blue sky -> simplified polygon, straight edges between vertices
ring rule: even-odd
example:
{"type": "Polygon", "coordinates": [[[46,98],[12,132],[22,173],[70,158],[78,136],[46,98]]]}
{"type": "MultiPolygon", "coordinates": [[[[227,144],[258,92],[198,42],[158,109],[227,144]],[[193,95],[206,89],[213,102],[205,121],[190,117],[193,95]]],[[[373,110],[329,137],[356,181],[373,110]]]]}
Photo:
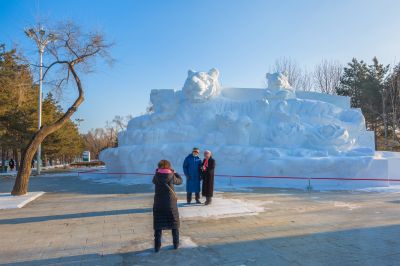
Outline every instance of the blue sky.
{"type": "MultiPolygon", "coordinates": [[[[39,16],[53,22],[70,19],[88,30],[101,30],[115,45],[111,52],[117,62],[110,68],[100,64],[95,73],[82,77],[86,90],[86,100],[75,116],[84,119],[80,131],[102,126],[116,115],[140,115],[148,105],[150,90],[167,88],[180,89],[184,82],[188,69],[205,70],[215,67],[221,71],[220,79],[223,86],[252,87],[263,87],[265,74],[276,59],[284,56],[293,58],[301,65],[310,69],[322,59],[335,59],[345,64],[354,57],[368,61],[374,56],[388,64],[398,60],[400,55],[400,36],[398,32],[400,25],[400,0],[356,0],[318,1],[308,0],[298,1],[216,0],[198,1],[190,0],[172,1],[162,0],[122,1],[88,0],[84,1],[72,0],[0,0],[0,43],[5,43],[10,47],[16,44],[29,58],[36,59],[35,45],[23,35],[23,28],[33,24],[39,16]]],[[[63,106],[69,105],[75,93],[67,92],[63,99],[63,106]]]]}

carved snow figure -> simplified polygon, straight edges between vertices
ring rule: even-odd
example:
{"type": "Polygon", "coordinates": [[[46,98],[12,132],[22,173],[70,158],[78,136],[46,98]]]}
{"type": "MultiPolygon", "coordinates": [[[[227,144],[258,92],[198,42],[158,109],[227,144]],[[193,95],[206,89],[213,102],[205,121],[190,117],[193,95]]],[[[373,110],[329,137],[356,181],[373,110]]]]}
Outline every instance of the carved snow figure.
{"type": "Polygon", "coordinates": [[[238,175],[274,175],[316,177],[366,177],[388,176],[387,165],[376,167],[377,164],[388,163],[374,157],[374,133],[366,130],[365,121],[360,109],[351,109],[350,98],[313,92],[296,91],[290,85],[286,76],[281,73],[267,74],[268,88],[260,89],[232,88],[220,89],[219,71],[214,68],[207,72],[199,72],[189,71],[182,90],[152,90],[150,97],[152,105],[147,114],[133,118],[128,124],[127,130],[119,134],[118,141],[119,147],[107,149],[101,152],[100,159],[106,163],[109,172],[152,172],[155,164],[162,159],[168,159],[176,170],[181,166],[188,150],[198,146],[201,150],[213,150],[213,155],[219,163],[218,173],[238,175]]]}
{"type": "Polygon", "coordinates": [[[276,72],[278,73],[267,73],[266,76],[268,82],[268,86],[265,94],[267,99],[279,99],[277,100],[291,99],[296,98],[296,95],[294,90],[289,83],[288,79],[286,75],[280,72],[276,72]]]}
{"type": "Polygon", "coordinates": [[[198,102],[204,101],[209,99],[214,96],[217,96],[220,92],[220,85],[218,79],[219,75],[219,71],[215,68],[211,68],[208,72],[196,72],[192,70],[188,70],[188,76],[183,86],[182,90],[186,98],[191,101],[198,102]]]}

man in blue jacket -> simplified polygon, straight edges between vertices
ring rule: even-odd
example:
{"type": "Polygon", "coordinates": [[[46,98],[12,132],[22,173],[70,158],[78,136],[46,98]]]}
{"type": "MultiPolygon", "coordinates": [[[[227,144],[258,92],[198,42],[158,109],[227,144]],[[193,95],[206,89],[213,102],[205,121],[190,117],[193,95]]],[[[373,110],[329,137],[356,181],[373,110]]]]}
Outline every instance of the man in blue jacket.
{"type": "Polygon", "coordinates": [[[186,179],[187,203],[190,204],[192,199],[192,195],[193,191],[195,194],[195,199],[197,204],[201,203],[200,200],[200,170],[202,162],[200,158],[199,159],[199,154],[200,150],[197,148],[193,148],[193,149],[192,153],[187,156],[184,161],[183,166],[183,170],[186,177],[186,179]]]}

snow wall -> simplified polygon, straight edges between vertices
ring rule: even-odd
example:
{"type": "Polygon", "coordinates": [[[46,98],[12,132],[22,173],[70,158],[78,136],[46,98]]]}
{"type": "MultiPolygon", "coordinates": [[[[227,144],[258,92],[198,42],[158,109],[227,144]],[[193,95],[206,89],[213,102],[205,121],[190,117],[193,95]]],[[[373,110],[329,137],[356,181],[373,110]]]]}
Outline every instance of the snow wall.
{"type": "MultiPolygon", "coordinates": [[[[311,92],[298,91],[291,87],[286,76],[281,73],[267,74],[268,87],[263,89],[241,88],[221,88],[219,81],[219,72],[214,68],[207,72],[197,72],[189,70],[187,78],[181,90],[151,90],[151,113],[133,118],[128,124],[127,129],[118,135],[119,147],[107,149],[101,152],[100,159],[106,163],[108,173],[153,173],[159,160],[164,159],[171,161],[176,171],[181,172],[183,160],[191,151],[193,147],[211,150],[217,162],[216,173],[224,175],[231,175],[320,178],[377,178],[383,181],[351,181],[334,180],[313,182],[313,187],[339,189],[355,187],[386,186],[390,184],[387,179],[400,178],[400,156],[396,153],[375,153],[374,133],[366,130],[365,120],[360,109],[350,108],[350,98],[340,96],[311,92]]],[[[305,187],[308,180],[245,178],[251,187],[263,182],[273,187],[305,187]]],[[[219,182],[232,182],[232,178],[218,176],[219,182]]]]}

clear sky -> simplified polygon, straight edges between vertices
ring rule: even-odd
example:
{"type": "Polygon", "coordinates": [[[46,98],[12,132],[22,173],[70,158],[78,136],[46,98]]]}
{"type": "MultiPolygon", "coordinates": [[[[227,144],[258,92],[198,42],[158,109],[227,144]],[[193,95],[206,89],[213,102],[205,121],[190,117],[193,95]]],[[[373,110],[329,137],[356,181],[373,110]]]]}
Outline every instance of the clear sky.
{"type": "MultiPolygon", "coordinates": [[[[86,89],[86,100],[75,116],[84,119],[81,128],[82,133],[91,128],[104,126],[106,120],[110,120],[116,115],[138,115],[144,111],[149,102],[150,89],[181,89],[189,69],[206,70],[216,66],[221,72],[220,79],[223,86],[252,87],[263,87],[265,74],[276,59],[284,56],[294,58],[300,65],[311,68],[322,59],[335,59],[345,64],[354,57],[369,61],[374,56],[388,64],[398,60],[400,56],[400,0],[325,0],[260,1],[254,0],[184,0],[178,1],[158,0],[125,1],[87,0],[0,0],[0,43],[5,43],[10,47],[17,44],[30,58],[36,59],[36,47],[23,35],[23,28],[33,24],[39,16],[50,21],[71,20],[86,29],[101,30],[115,45],[111,52],[116,61],[112,69],[100,64],[96,72],[82,78],[86,89]]],[[[74,95],[70,93],[65,96],[63,105],[69,104],[74,95]]]]}

